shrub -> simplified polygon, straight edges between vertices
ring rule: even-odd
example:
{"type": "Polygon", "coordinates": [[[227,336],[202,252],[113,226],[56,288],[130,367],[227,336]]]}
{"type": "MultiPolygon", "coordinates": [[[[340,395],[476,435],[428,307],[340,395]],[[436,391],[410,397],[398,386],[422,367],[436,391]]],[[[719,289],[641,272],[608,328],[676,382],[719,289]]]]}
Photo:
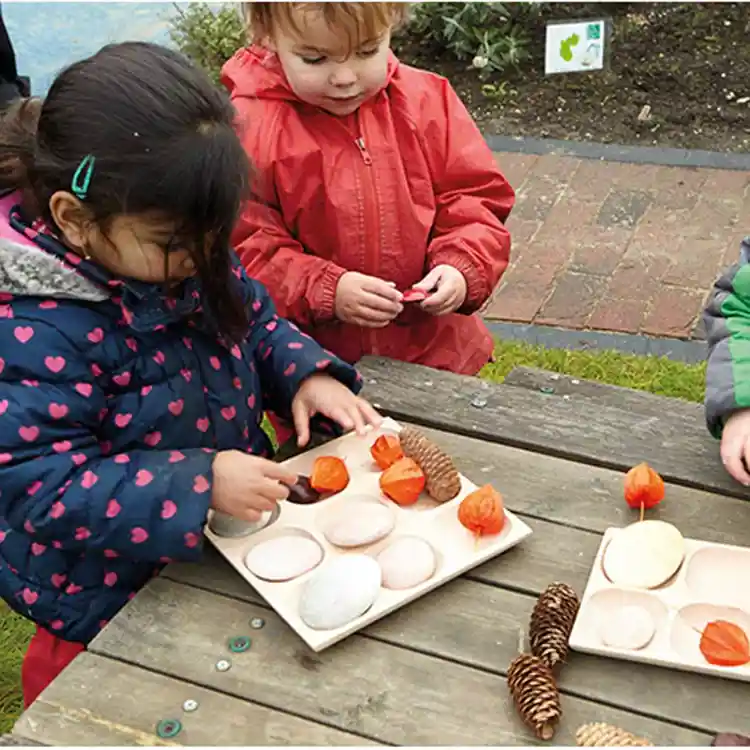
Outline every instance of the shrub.
{"type": "Polygon", "coordinates": [[[498,3],[491,2],[420,2],[412,8],[411,19],[400,35],[416,43],[430,47],[438,55],[444,54],[446,50],[458,60],[470,62],[484,76],[505,71],[510,68],[517,68],[525,62],[529,55],[529,42],[542,12],[540,3],[526,2],[498,3]]]}
{"type": "Polygon", "coordinates": [[[170,37],[180,51],[208,73],[216,83],[220,83],[221,66],[240,48],[246,45],[246,35],[244,25],[236,4],[222,5],[214,11],[207,3],[189,3],[187,8],[183,9],[175,3],[177,14],[171,21],[170,37]]]}

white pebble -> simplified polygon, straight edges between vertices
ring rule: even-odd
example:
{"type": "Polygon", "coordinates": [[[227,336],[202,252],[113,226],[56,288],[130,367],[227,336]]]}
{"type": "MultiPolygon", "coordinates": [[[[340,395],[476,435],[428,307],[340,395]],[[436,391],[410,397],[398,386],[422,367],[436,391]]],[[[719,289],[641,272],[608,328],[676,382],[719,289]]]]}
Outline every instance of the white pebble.
{"type": "Polygon", "coordinates": [[[288,535],[270,539],[255,546],[246,554],[245,565],[250,571],[259,578],[270,581],[285,581],[293,579],[315,568],[323,558],[323,550],[317,542],[307,537],[294,535],[288,535]]]}
{"type": "Polygon", "coordinates": [[[603,643],[609,647],[627,650],[638,650],[649,644],[655,633],[655,625],[654,620],[650,613],[643,606],[629,605],[617,609],[604,620],[600,629],[600,635],[603,643]]]}
{"type": "Polygon", "coordinates": [[[376,559],[381,568],[384,588],[395,590],[409,589],[422,583],[432,577],[436,569],[437,561],[433,548],[423,539],[405,536],[395,540],[379,553],[376,559]]]}
{"type": "Polygon", "coordinates": [[[299,616],[307,626],[315,630],[331,630],[344,626],[363,614],[371,607],[378,595],[381,584],[381,568],[372,557],[362,554],[348,554],[332,561],[318,572],[305,584],[301,596],[299,608],[299,616]]]}
{"type": "Polygon", "coordinates": [[[379,502],[367,501],[356,503],[351,503],[332,514],[328,519],[323,529],[323,533],[328,541],[335,546],[346,548],[355,547],[376,542],[391,533],[395,525],[396,516],[393,508],[379,502]]]}

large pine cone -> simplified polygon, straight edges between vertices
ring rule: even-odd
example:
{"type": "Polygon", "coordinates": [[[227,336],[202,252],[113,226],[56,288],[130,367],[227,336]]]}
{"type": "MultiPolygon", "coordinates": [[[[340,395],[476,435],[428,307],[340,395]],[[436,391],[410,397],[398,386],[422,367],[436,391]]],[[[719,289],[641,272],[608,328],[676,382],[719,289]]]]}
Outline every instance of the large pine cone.
{"type": "Polygon", "coordinates": [[[569,639],[580,604],[579,599],[574,589],[564,583],[553,583],[541,594],[532,612],[529,633],[531,652],[540,658],[552,669],[559,663],[564,662],[567,656],[569,639]]]}
{"type": "Polygon", "coordinates": [[[618,727],[604,723],[589,723],[581,726],[576,733],[576,744],[580,747],[635,747],[654,746],[648,740],[638,737],[627,731],[618,727]]]}
{"type": "Polygon", "coordinates": [[[460,476],[451,458],[435,444],[419,431],[409,427],[404,427],[400,434],[400,443],[405,456],[411,458],[418,464],[425,476],[426,491],[435,500],[442,503],[453,499],[460,493],[461,487],[460,476]]]}
{"type": "Polygon", "coordinates": [[[562,714],[559,695],[554,676],[548,666],[537,657],[529,654],[523,654],[515,658],[508,670],[507,681],[516,706],[524,720],[535,732],[540,739],[548,740],[553,737],[562,714]]]}

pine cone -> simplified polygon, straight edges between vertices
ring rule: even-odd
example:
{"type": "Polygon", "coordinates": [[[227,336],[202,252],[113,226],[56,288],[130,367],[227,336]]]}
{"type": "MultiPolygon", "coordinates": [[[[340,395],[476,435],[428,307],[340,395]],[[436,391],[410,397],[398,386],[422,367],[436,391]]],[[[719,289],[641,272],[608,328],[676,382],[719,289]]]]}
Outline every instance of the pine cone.
{"type": "Polygon", "coordinates": [[[529,654],[523,654],[515,658],[508,668],[507,681],[516,706],[525,722],[532,727],[539,738],[547,741],[553,737],[562,714],[559,695],[554,676],[548,666],[537,657],[529,654]]]}
{"type": "Polygon", "coordinates": [[[581,726],[576,733],[576,740],[577,746],[584,747],[633,747],[654,746],[648,740],[638,737],[627,731],[615,726],[604,723],[589,723],[581,726]]]}
{"type": "Polygon", "coordinates": [[[532,612],[529,633],[529,639],[532,653],[540,658],[552,669],[559,663],[566,660],[569,639],[580,604],[577,594],[571,587],[564,583],[553,583],[541,594],[532,612]]]}
{"type": "Polygon", "coordinates": [[[418,464],[425,476],[427,493],[438,502],[446,502],[456,497],[461,489],[461,483],[460,476],[451,458],[435,444],[419,431],[409,427],[404,427],[400,434],[400,443],[405,456],[411,458],[418,464]]]}

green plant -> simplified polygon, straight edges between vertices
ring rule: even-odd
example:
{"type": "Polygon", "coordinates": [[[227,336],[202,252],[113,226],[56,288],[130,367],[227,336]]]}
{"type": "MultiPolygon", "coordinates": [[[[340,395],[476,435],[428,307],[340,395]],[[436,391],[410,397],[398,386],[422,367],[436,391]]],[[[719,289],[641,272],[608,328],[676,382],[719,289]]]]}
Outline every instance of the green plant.
{"type": "Polygon", "coordinates": [[[213,10],[207,3],[191,3],[184,9],[175,3],[177,14],[171,21],[170,37],[180,51],[209,74],[216,83],[220,83],[221,69],[224,64],[235,52],[246,44],[246,34],[243,21],[238,12],[237,4],[224,4],[213,10]]]}
{"type": "Polygon", "coordinates": [[[517,68],[529,58],[529,44],[533,30],[542,13],[540,4],[531,2],[496,3],[486,2],[422,2],[415,5],[410,22],[403,32],[424,45],[428,45],[440,52],[447,49],[458,61],[470,61],[481,77],[503,72],[510,68],[517,68]]]}

